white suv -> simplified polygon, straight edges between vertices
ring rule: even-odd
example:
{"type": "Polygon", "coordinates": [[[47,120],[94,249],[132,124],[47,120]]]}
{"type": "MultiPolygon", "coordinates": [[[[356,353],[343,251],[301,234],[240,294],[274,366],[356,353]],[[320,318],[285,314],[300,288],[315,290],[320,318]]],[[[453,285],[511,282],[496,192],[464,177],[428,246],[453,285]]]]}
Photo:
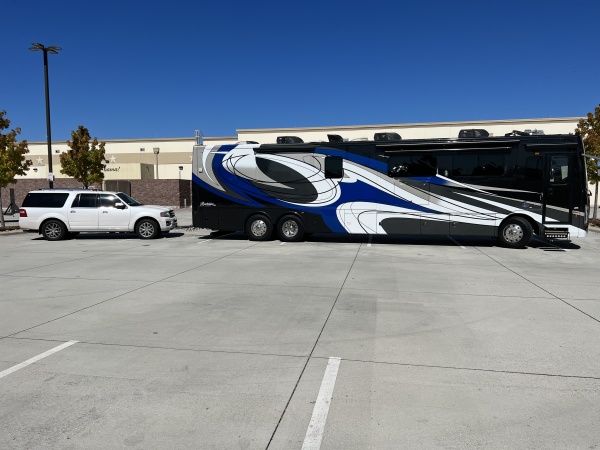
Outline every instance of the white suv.
{"type": "Polygon", "coordinates": [[[173,210],[165,207],[144,205],[123,193],[77,189],[42,189],[29,192],[23,202],[20,212],[19,227],[24,230],[36,231],[51,241],[58,240],[84,232],[134,232],[142,239],[157,238],[161,232],[168,232],[177,226],[177,220],[173,210]]]}

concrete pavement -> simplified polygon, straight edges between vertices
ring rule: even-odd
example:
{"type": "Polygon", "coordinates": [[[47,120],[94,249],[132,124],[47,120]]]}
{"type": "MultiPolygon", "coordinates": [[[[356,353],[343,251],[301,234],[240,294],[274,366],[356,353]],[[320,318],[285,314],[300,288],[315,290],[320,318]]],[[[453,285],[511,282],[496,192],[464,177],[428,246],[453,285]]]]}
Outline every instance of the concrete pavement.
{"type": "MultiPolygon", "coordinates": [[[[525,250],[503,249],[486,240],[354,238],[342,239],[317,235],[303,243],[251,242],[238,233],[211,239],[209,230],[179,229],[156,241],[140,241],[132,235],[88,235],[60,242],[48,242],[31,233],[0,236],[0,395],[0,448],[116,448],[301,449],[326,381],[334,386],[325,419],[316,422],[323,449],[468,448],[593,448],[600,445],[600,306],[596,268],[600,260],[600,234],[558,245],[537,241],[525,250]],[[2,372],[73,339],[77,343],[2,377],[2,372]],[[325,380],[330,356],[341,359],[334,379],[325,380]]],[[[191,211],[176,211],[181,226],[191,225],[191,211]]]]}

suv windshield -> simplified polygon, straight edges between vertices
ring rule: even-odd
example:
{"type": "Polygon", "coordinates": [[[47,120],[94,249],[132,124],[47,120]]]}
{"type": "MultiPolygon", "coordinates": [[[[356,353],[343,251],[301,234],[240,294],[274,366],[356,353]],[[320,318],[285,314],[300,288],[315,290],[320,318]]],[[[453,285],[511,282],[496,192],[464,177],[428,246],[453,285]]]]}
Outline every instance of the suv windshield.
{"type": "Polygon", "coordinates": [[[130,206],[142,206],[143,204],[132,198],[126,194],[121,192],[117,193],[117,194],[124,202],[130,206]]]}

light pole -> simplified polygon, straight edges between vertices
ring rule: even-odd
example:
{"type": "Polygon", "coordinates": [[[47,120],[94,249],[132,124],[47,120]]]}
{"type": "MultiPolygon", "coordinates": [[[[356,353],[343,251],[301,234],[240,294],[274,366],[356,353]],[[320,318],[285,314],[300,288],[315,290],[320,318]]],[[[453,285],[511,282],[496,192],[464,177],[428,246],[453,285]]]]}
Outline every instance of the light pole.
{"type": "Polygon", "coordinates": [[[158,157],[160,149],[158,148],[153,148],[153,151],[156,156],[156,179],[159,179],[158,166],[158,157]]]}
{"type": "Polygon", "coordinates": [[[48,76],[48,60],[47,53],[58,54],[58,51],[63,49],[60,47],[54,46],[46,47],[39,43],[32,43],[33,47],[29,48],[29,50],[36,51],[43,51],[44,59],[45,96],[46,110],[47,143],[48,149],[48,173],[49,187],[53,189],[53,182],[54,176],[52,168],[51,134],[50,117],[49,89],[48,76]]]}

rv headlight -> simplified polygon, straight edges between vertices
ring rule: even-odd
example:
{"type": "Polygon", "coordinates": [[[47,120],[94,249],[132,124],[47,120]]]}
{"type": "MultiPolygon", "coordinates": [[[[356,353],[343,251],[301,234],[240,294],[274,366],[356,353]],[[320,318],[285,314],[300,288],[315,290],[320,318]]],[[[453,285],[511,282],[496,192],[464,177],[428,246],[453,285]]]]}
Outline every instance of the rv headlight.
{"type": "Polygon", "coordinates": [[[168,211],[163,211],[165,212],[161,212],[160,215],[162,217],[170,217],[170,212],[168,211]]]}

